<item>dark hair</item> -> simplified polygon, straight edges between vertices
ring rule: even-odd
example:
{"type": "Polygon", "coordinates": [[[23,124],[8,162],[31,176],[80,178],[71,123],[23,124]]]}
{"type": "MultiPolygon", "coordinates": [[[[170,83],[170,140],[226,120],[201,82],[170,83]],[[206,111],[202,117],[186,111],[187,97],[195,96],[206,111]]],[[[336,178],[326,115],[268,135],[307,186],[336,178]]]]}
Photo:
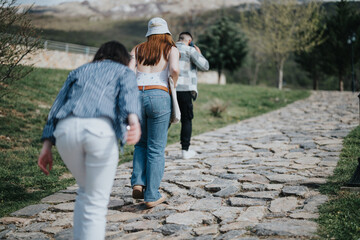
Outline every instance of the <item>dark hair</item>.
{"type": "Polygon", "coordinates": [[[190,32],[181,32],[179,35],[179,40],[185,40],[181,37],[184,35],[187,35],[191,37],[193,40],[193,38],[190,32]]]}
{"type": "Polygon", "coordinates": [[[101,46],[96,53],[94,57],[93,62],[107,59],[110,60],[120,63],[127,66],[129,63],[131,59],[131,57],[129,53],[125,47],[120,43],[116,41],[110,41],[101,45],[101,46]]]}

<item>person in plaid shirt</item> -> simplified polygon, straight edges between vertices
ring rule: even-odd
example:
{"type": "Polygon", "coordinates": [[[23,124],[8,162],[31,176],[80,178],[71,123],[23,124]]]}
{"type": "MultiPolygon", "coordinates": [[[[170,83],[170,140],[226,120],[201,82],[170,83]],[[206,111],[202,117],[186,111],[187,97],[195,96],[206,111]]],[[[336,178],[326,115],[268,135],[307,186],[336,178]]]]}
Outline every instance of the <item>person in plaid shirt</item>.
{"type": "Polygon", "coordinates": [[[181,114],[181,132],[180,137],[182,148],[182,158],[187,159],[194,157],[197,153],[194,151],[189,149],[191,137],[192,129],[193,110],[193,106],[192,101],[196,100],[198,94],[197,85],[197,68],[203,71],[207,71],[209,68],[209,64],[205,57],[201,54],[201,50],[197,46],[193,44],[193,38],[190,32],[183,32],[179,34],[179,39],[176,45],[181,55],[180,62],[180,74],[178,80],[176,89],[177,93],[178,103],[180,108],[181,114]]]}

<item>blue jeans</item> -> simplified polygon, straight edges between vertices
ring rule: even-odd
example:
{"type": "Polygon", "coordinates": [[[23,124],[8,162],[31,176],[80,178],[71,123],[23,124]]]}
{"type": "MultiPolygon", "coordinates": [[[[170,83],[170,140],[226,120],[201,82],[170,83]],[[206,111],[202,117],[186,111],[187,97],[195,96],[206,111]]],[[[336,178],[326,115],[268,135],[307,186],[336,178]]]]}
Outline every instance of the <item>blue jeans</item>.
{"type": "Polygon", "coordinates": [[[146,187],[144,195],[144,200],[147,202],[152,202],[158,200],[161,196],[159,189],[163,175],[165,166],[165,149],[167,141],[168,126],[169,126],[171,111],[171,99],[169,94],[165,91],[157,89],[140,91],[140,96],[142,107],[142,119],[141,126],[142,134],[139,142],[135,146],[133,161],[133,171],[131,179],[131,185],[141,185],[146,187]]]}

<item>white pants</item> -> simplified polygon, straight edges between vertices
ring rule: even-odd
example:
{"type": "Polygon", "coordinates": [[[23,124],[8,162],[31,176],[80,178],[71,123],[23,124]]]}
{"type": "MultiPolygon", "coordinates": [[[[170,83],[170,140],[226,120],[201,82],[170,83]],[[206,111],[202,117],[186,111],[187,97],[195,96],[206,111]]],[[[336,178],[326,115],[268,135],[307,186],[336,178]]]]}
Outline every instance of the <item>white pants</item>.
{"type": "Polygon", "coordinates": [[[74,240],[100,240],[105,238],[106,218],[108,204],[118,162],[118,145],[114,130],[110,120],[106,118],[79,118],[71,116],[58,122],[54,135],[56,139],[56,145],[62,159],[75,178],[79,188],[74,211],[74,240]]]}

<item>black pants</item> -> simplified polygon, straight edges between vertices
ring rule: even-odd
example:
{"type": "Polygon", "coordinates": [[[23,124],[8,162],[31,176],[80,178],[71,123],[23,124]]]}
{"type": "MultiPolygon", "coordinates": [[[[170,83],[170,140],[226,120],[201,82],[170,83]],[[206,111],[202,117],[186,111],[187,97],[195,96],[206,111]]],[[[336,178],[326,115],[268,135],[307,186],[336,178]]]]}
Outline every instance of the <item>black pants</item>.
{"type": "Polygon", "coordinates": [[[186,91],[184,92],[177,92],[177,97],[180,110],[181,114],[181,131],[180,138],[182,149],[183,150],[188,150],[190,145],[190,142],[192,131],[193,107],[193,102],[192,104],[193,99],[192,96],[191,91],[186,91]]]}

